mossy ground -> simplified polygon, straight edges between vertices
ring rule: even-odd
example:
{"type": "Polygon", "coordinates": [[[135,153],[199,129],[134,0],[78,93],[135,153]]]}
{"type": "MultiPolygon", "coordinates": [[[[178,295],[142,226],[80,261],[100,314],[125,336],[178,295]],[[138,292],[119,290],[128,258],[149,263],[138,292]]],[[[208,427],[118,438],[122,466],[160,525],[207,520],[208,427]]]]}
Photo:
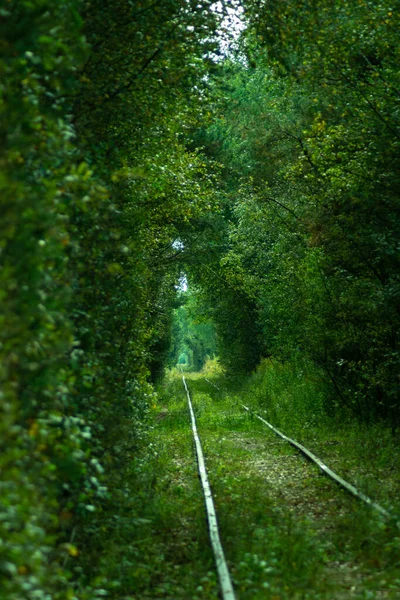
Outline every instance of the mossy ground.
{"type": "MultiPolygon", "coordinates": [[[[197,375],[187,376],[217,511],[222,539],[238,598],[242,600],[266,599],[271,600],[303,600],[400,598],[400,532],[394,522],[386,522],[369,509],[350,497],[295,451],[242,409],[240,402],[243,396],[223,391],[223,383],[209,374],[208,382],[197,375]]],[[[155,456],[154,463],[155,476],[142,550],[142,565],[149,565],[131,581],[136,591],[126,598],[213,600],[220,597],[208,537],[204,505],[194,452],[186,399],[181,379],[168,380],[160,391],[158,404],[153,407],[155,456]]],[[[319,440],[318,448],[334,449],[336,464],[332,465],[338,471],[345,460],[354,465],[353,455],[358,454],[360,467],[361,453],[347,449],[354,443],[354,436],[345,437],[335,431],[335,444],[329,444],[325,433],[319,438],[315,430],[308,441],[319,440]]],[[[370,456],[367,452],[363,471],[372,482],[375,472],[371,467],[370,456]]],[[[381,458],[377,469],[383,469],[381,458]]],[[[382,492],[380,501],[387,501],[382,492]]],[[[334,455],[327,452],[326,460],[334,455]]]]}

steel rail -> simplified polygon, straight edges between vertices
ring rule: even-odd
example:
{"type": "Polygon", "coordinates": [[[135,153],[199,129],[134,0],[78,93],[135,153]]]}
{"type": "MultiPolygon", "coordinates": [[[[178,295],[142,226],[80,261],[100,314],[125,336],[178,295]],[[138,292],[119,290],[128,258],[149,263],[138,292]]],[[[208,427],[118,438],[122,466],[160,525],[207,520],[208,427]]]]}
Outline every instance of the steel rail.
{"type": "Polygon", "coordinates": [[[183,383],[186,391],[191,421],[193,435],[196,449],[198,468],[204,496],[211,544],[214,555],[216,567],[220,584],[220,587],[223,600],[236,600],[235,594],[227,563],[221,542],[215,508],[211,490],[207,474],[204,457],[199,436],[197,430],[196,422],[188,387],[184,376],[182,376],[183,383]]]}
{"type": "Polygon", "coordinates": [[[205,377],[205,381],[209,383],[212,386],[219,391],[220,391],[220,388],[214,384],[214,383],[210,381],[206,378],[205,377]]]}
{"type": "Polygon", "coordinates": [[[356,487],[346,481],[327,466],[319,458],[297,441],[285,435],[271,424],[256,413],[254,413],[246,406],[243,403],[242,406],[246,411],[255,416],[265,424],[276,434],[296,448],[312,461],[327,475],[335,481],[342,487],[358,499],[362,500],[368,505],[383,515],[387,518],[391,518],[392,516],[388,511],[363,493],[356,489],[356,487]]]}

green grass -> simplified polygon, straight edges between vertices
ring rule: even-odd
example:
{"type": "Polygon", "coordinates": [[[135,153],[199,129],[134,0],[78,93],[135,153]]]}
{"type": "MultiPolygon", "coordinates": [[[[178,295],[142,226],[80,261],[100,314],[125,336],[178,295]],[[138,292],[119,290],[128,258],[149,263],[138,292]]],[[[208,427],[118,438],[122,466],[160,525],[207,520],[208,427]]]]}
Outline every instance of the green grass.
{"type": "MultiPolygon", "coordinates": [[[[237,391],[231,384],[229,395],[231,403],[244,402],[263,415],[274,424],[312,450],[337,472],[392,512],[393,520],[385,521],[367,507],[355,501],[347,501],[353,504],[352,510],[346,512],[334,510],[335,527],[330,528],[330,541],[327,547],[328,565],[332,563],[333,570],[339,572],[342,565],[354,566],[355,589],[347,597],[372,598],[400,598],[400,480],[399,476],[400,454],[398,440],[394,438],[389,427],[383,423],[361,424],[342,412],[327,410],[327,392],[316,374],[298,366],[267,363],[237,391]],[[357,583],[356,571],[363,575],[363,584],[357,583]]],[[[333,572],[331,578],[334,582],[337,575],[333,572]]]]}
{"type": "Polygon", "coordinates": [[[341,475],[356,485],[365,493],[370,495],[400,518],[400,439],[392,434],[391,427],[383,422],[365,424],[357,421],[353,415],[334,406],[334,402],[323,380],[314,369],[298,361],[284,365],[265,360],[258,372],[247,380],[241,389],[230,388],[230,395],[248,405],[289,436],[293,437],[310,449],[341,475]]]}
{"type": "MultiPolygon", "coordinates": [[[[268,410],[271,421],[275,409],[279,426],[320,454],[323,449],[326,462],[341,474],[347,465],[348,473],[360,472],[372,495],[378,485],[374,476],[395,463],[390,437],[381,437],[381,429],[356,428],[348,421],[332,431],[333,416],[321,410],[313,425],[304,425],[301,420],[307,412],[301,402],[311,409],[314,383],[307,389],[302,380],[287,373],[283,378],[286,384],[279,383],[282,372],[281,366],[276,373],[269,372],[266,379],[259,374],[238,391],[223,378],[219,368],[205,375],[214,386],[205,380],[203,375],[186,373],[217,511],[223,544],[239,600],[339,600],[400,599],[400,531],[393,522],[387,522],[345,493],[287,444],[241,407],[242,401],[260,410],[268,410]],[[290,404],[287,398],[295,396],[298,410],[288,415],[290,404]],[[296,388],[300,385],[302,393],[296,396],[296,388]]],[[[129,517],[122,523],[121,546],[114,550],[122,586],[118,591],[118,600],[160,599],[217,600],[219,593],[213,558],[209,543],[203,496],[198,476],[185,394],[180,375],[172,373],[158,391],[158,399],[151,410],[153,420],[152,439],[153,453],[142,472],[141,491],[133,501],[137,523],[129,523],[129,517]]],[[[388,502],[386,482],[381,488],[381,503],[388,502]]]]}
{"type": "MultiPolygon", "coordinates": [[[[207,377],[219,390],[197,375],[186,374],[191,394],[217,510],[223,541],[238,597],[242,600],[257,598],[275,599],[382,598],[400,598],[399,570],[400,560],[399,532],[394,524],[383,521],[368,508],[349,497],[285,443],[280,441],[264,425],[240,408],[242,400],[249,402],[253,389],[236,394],[227,391],[227,385],[219,375],[207,377]]],[[[328,430],[333,418],[321,410],[321,418],[315,421],[314,428],[291,423],[291,434],[310,431],[309,440],[319,439],[317,434],[328,430]]],[[[185,423],[184,391],[177,379],[169,384],[175,398],[182,396],[180,409],[174,400],[169,410],[180,411],[179,428],[185,423]]],[[[352,456],[358,452],[348,450],[356,439],[350,436],[345,447],[340,443],[327,446],[338,452],[352,456]]],[[[327,440],[322,436],[319,441],[323,445],[327,440]]]]}
{"type": "MultiPolygon", "coordinates": [[[[265,450],[265,431],[237,404],[232,404],[232,399],[228,397],[216,399],[217,391],[208,389],[209,394],[204,392],[204,382],[191,380],[190,384],[199,429],[207,462],[210,480],[214,493],[224,546],[229,560],[236,589],[241,599],[266,598],[329,598],[332,591],[331,587],[320,578],[324,561],[324,550],[318,546],[315,534],[308,526],[306,517],[296,518],[288,506],[284,507],[276,494],[271,492],[271,473],[266,478],[262,471],[252,470],[254,461],[263,457],[266,453],[271,454],[271,447],[265,450]]],[[[286,445],[276,444],[274,439],[272,452],[274,460],[293,456],[294,452],[286,445]]],[[[272,479],[275,483],[279,476],[279,470],[275,468],[272,479]]]]}

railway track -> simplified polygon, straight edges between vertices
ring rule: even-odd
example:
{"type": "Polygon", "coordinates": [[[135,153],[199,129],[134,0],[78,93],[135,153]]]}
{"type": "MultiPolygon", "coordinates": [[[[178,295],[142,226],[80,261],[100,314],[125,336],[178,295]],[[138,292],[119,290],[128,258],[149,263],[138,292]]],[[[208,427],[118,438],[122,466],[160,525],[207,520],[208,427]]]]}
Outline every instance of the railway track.
{"type": "MultiPolygon", "coordinates": [[[[360,491],[353,485],[345,480],[331,469],[320,459],[313,453],[304,446],[295,440],[287,436],[259,415],[255,413],[253,415],[266,425],[277,435],[289,443],[320,468],[322,472],[333,480],[349,493],[369,506],[374,509],[387,518],[391,518],[391,514],[385,509],[366,495],[360,491]]],[[[243,405],[242,406],[247,412],[251,412],[247,406],[243,405]]]]}
{"type": "Polygon", "coordinates": [[[221,541],[213,497],[209,483],[201,444],[197,429],[196,421],[188,387],[184,376],[182,376],[183,383],[186,391],[191,421],[193,435],[195,444],[199,473],[204,496],[210,539],[219,580],[221,593],[223,600],[235,600],[235,594],[229,570],[221,541]]]}
{"type": "MultiPolygon", "coordinates": [[[[236,596],[226,560],[219,531],[216,511],[206,469],[204,456],[199,435],[197,428],[195,415],[188,386],[185,377],[182,377],[187,399],[196,451],[199,474],[203,490],[207,517],[210,541],[213,550],[216,568],[220,585],[221,597],[225,600],[235,600],[236,596]]],[[[258,414],[254,413],[246,405],[241,406],[248,413],[252,414],[264,424],[280,438],[289,444],[319,467],[322,472],[347,492],[376,511],[385,518],[389,518],[393,516],[384,508],[360,491],[353,485],[338,475],[309,450],[297,441],[290,438],[280,431],[258,414]]],[[[214,388],[219,389],[215,385],[208,381],[214,388]]]]}

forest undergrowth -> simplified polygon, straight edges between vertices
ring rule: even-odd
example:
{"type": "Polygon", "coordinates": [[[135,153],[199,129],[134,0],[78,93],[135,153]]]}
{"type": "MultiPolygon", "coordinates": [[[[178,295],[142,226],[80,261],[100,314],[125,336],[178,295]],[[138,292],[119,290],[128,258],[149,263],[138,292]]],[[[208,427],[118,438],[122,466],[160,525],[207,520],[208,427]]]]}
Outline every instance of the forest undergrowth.
{"type": "MultiPolygon", "coordinates": [[[[387,521],[348,495],[261,423],[243,410],[240,403],[245,402],[264,414],[267,406],[269,419],[323,457],[331,467],[398,514],[398,478],[395,466],[399,456],[389,435],[377,444],[377,429],[354,425],[351,420],[333,423],[338,415],[326,415],[323,410],[308,423],[303,422],[307,392],[315,397],[317,382],[300,382],[299,374],[281,366],[266,364],[239,389],[237,382],[228,381],[215,367],[200,373],[186,373],[216,506],[223,543],[239,599],[336,599],[399,598],[400,535],[395,519],[387,521]]],[[[133,598],[192,598],[202,600],[218,598],[218,587],[209,546],[202,495],[192,443],[189,418],[181,375],[174,370],[159,389],[159,400],[153,405],[156,482],[148,527],[150,535],[142,550],[163,559],[142,583],[141,591],[133,598]]]]}
{"type": "Polygon", "coordinates": [[[292,436],[314,452],[335,470],[360,487],[363,491],[393,510],[393,514],[400,514],[400,491],[399,468],[400,462],[399,433],[384,421],[375,420],[368,422],[358,419],[353,412],[345,408],[332,397],[332,390],[327,384],[322,374],[313,366],[298,358],[286,364],[266,359],[240,390],[236,398],[243,401],[288,435],[292,436]]]}

